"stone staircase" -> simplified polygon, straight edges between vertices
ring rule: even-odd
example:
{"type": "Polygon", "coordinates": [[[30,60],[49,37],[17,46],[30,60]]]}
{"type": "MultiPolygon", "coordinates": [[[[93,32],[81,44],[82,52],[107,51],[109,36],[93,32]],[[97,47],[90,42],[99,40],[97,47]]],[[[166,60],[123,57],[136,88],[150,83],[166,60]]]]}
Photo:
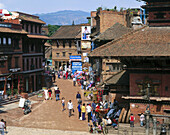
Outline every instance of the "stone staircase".
{"type": "MultiPolygon", "coordinates": [[[[0,106],[10,104],[16,102],[18,102],[20,100],[21,96],[19,94],[16,99],[15,96],[11,96],[13,97],[9,100],[10,99],[1,99],[0,102],[0,106]]],[[[38,94],[42,92],[44,90],[38,90],[40,91],[33,92],[28,94],[28,97],[30,97],[38,94]]]]}
{"type": "Polygon", "coordinates": [[[119,130],[115,130],[114,128],[110,127],[108,129],[109,133],[107,134],[114,134],[117,135],[115,134],[120,135],[145,135],[145,127],[140,127],[136,126],[132,129],[130,126],[130,124],[121,124],[120,122],[119,126],[119,130]]]}

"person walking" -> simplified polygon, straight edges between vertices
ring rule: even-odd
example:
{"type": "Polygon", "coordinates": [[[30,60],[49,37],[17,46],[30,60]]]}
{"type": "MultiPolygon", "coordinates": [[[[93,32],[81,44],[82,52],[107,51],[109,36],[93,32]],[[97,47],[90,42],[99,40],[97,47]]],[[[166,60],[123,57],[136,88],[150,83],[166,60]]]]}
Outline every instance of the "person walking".
{"type": "Polygon", "coordinates": [[[0,124],[0,131],[1,135],[4,135],[5,123],[3,119],[1,119],[0,124]]]}
{"type": "Polygon", "coordinates": [[[50,88],[48,89],[49,99],[52,99],[52,90],[50,88]]]}
{"type": "Polygon", "coordinates": [[[83,90],[84,86],[83,84],[84,82],[83,78],[80,78],[81,89],[83,90]]]}
{"type": "Polygon", "coordinates": [[[84,90],[86,90],[86,87],[87,83],[85,79],[83,83],[84,86],[84,90]]]}
{"type": "Polygon", "coordinates": [[[145,117],[143,113],[141,113],[140,118],[140,126],[143,127],[144,125],[144,123],[145,117]]]}
{"type": "Polygon", "coordinates": [[[77,78],[73,77],[73,86],[76,86],[76,79],[77,78]]]}
{"type": "Polygon", "coordinates": [[[74,113],[73,105],[70,99],[67,106],[69,110],[69,117],[71,117],[72,113],[72,109],[74,113]]]}
{"type": "Polygon", "coordinates": [[[63,109],[62,111],[66,110],[65,109],[65,98],[63,96],[61,101],[63,109]]]}
{"type": "Polygon", "coordinates": [[[78,104],[79,104],[81,100],[81,96],[79,92],[78,91],[76,97],[78,104]]]}
{"type": "Polygon", "coordinates": [[[66,71],[66,79],[68,79],[68,71],[66,71]]]}
{"type": "Polygon", "coordinates": [[[60,93],[60,91],[58,87],[56,91],[55,89],[56,99],[56,101],[61,100],[59,99],[60,93]]]}
{"type": "Polygon", "coordinates": [[[89,103],[88,102],[86,109],[86,110],[88,117],[88,125],[91,119],[91,113],[92,109],[89,103]]]}
{"type": "Polygon", "coordinates": [[[81,121],[81,103],[79,103],[77,108],[79,113],[79,118],[81,121]]]}
{"type": "Polygon", "coordinates": [[[86,111],[85,104],[84,102],[83,105],[81,109],[82,111],[82,120],[85,120],[85,115],[86,111]]]}
{"type": "Polygon", "coordinates": [[[44,89],[44,92],[45,100],[48,100],[48,90],[46,89],[44,89]]]}
{"type": "Polygon", "coordinates": [[[130,119],[130,127],[134,127],[134,124],[135,118],[133,114],[131,114],[130,119]]]}
{"type": "Polygon", "coordinates": [[[94,99],[93,101],[92,105],[92,109],[93,113],[94,113],[96,109],[96,104],[94,99]]]}
{"type": "Polygon", "coordinates": [[[55,82],[56,76],[54,71],[53,74],[53,82],[55,82]]]}

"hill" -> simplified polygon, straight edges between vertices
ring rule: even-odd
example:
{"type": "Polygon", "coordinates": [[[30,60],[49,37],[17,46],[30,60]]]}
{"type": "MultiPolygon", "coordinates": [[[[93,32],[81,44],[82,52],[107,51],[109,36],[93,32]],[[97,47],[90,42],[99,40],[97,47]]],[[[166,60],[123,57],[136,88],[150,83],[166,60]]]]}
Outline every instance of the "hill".
{"type": "Polygon", "coordinates": [[[55,25],[71,25],[74,20],[74,22],[75,24],[88,23],[88,20],[86,18],[90,16],[90,14],[91,13],[78,10],[77,11],[67,10],[63,10],[65,11],[61,11],[49,13],[35,14],[35,15],[39,16],[41,20],[45,21],[48,26],[48,24],[55,25]]]}

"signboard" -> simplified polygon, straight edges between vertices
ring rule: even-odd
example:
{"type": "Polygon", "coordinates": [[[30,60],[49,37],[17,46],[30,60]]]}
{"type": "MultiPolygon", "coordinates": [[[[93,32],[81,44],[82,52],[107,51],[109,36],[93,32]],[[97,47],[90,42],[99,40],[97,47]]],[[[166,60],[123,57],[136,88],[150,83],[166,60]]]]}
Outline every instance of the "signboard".
{"type": "Polygon", "coordinates": [[[90,36],[91,32],[91,26],[82,26],[81,29],[81,40],[91,40],[90,36]]]}
{"type": "Polygon", "coordinates": [[[91,42],[89,41],[82,41],[81,44],[82,49],[89,49],[87,48],[91,49],[91,42]]]}
{"type": "Polygon", "coordinates": [[[82,61],[81,55],[74,55],[76,56],[72,55],[70,57],[70,61],[82,61]]]}
{"type": "Polygon", "coordinates": [[[26,98],[20,98],[19,105],[19,107],[22,107],[20,108],[24,107],[25,99],[26,98]]]}
{"type": "Polygon", "coordinates": [[[72,62],[72,69],[73,75],[76,70],[78,71],[82,71],[82,62],[72,62]]]}

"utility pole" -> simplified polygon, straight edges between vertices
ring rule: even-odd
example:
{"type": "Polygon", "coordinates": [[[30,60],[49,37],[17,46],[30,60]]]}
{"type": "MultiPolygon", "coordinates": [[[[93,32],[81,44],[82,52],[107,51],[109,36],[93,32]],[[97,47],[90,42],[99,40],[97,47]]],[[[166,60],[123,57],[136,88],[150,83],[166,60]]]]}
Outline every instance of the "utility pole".
{"type": "Polygon", "coordinates": [[[148,129],[150,128],[149,125],[150,115],[148,111],[146,111],[146,135],[149,135],[150,130],[148,129]]]}
{"type": "Polygon", "coordinates": [[[157,119],[155,117],[153,120],[153,135],[157,135],[157,119]]]}
{"type": "Polygon", "coordinates": [[[145,113],[146,115],[146,135],[149,135],[150,131],[150,114],[151,116],[150,111],[150,85],[148,82],[147,87],[147,94],[148,104],[149,104],[147,108],[149,109],[149,112],[147,109],[145,113]]]}

